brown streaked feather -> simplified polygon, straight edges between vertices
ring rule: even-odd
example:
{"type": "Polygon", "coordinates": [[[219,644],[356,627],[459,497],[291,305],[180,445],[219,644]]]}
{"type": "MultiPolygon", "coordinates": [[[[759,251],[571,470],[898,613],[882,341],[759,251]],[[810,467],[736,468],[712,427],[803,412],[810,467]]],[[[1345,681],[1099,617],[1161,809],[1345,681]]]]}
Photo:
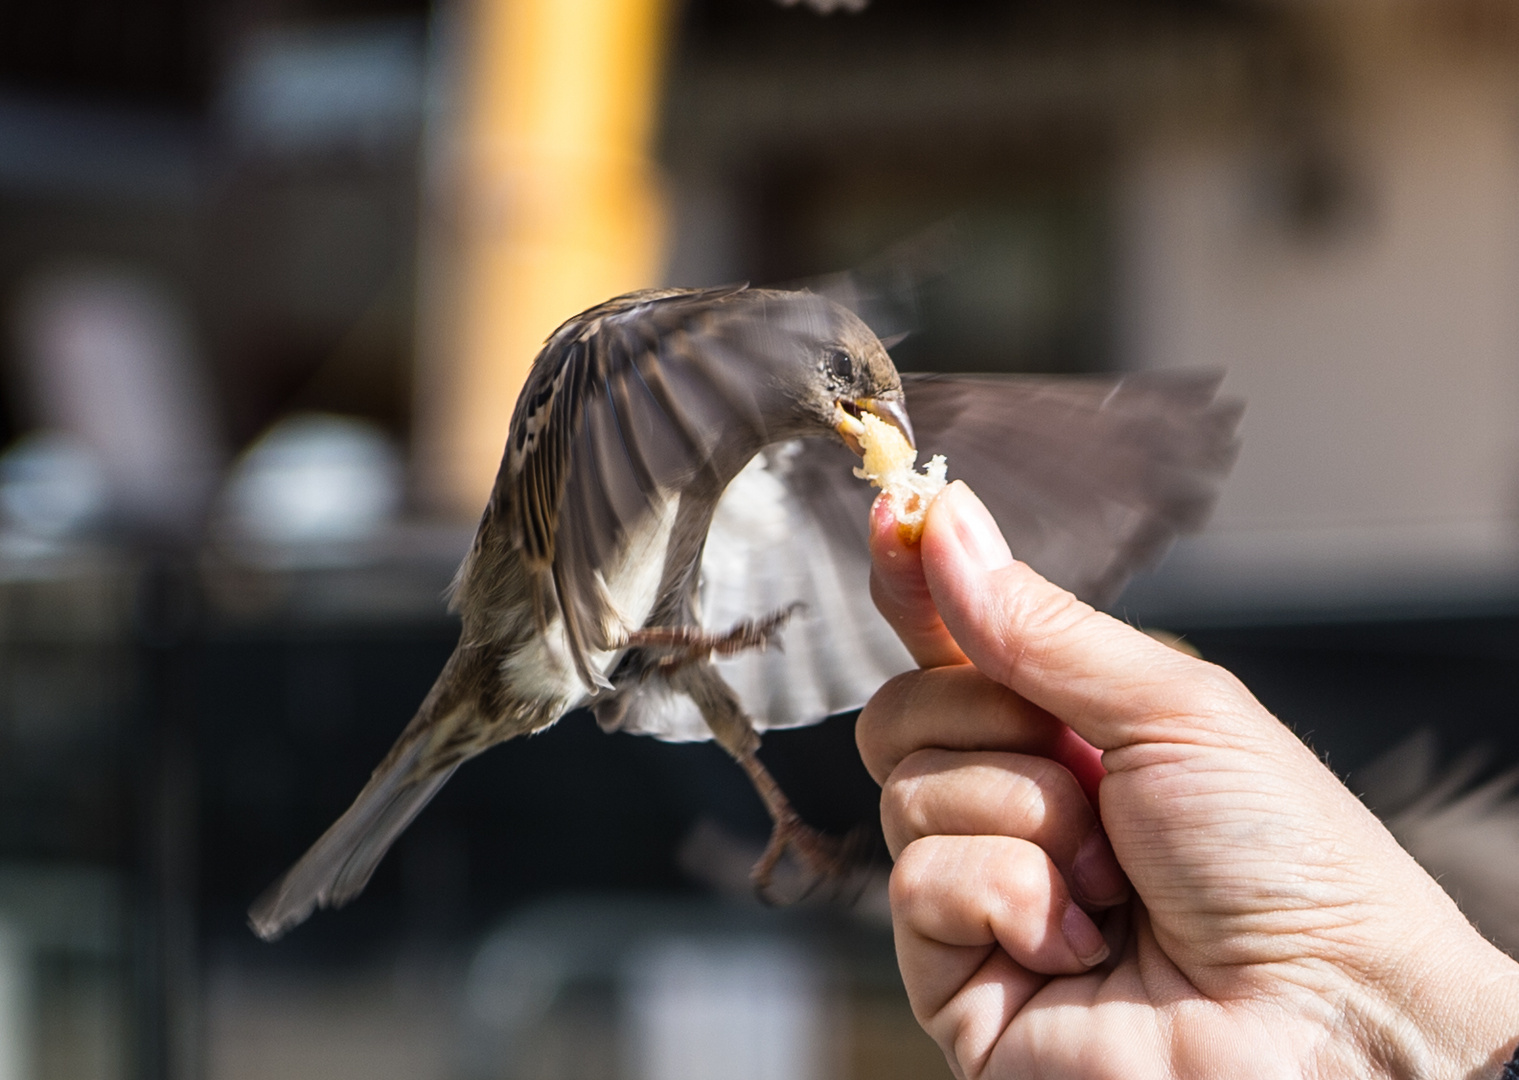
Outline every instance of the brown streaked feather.
{"type": "MultiPolygon", "coordinates": [[[[766,294],[733,287],[709,290],[654,290],[618,298],[582,314],[557,330],[535,361],[513,417],[513,432],[493,498],[510,527],[530,581],[537,624],[544,628],[556,614],[563,622],[570,656],[587,689],[604,689],[606,680],[589,665],[588,654],[613,648],[629,632],[605,588],[604,576],[632,534],[671,496],[711,469],[716,449],[740,430],[751,441],[764,430],[764,419],[744,374],[754,363],[733,363],[735,351],[751,348],[754,307],[766,294]]],[[[459,589],[471,589],[470,572],[466,570],[459,589]]]]}

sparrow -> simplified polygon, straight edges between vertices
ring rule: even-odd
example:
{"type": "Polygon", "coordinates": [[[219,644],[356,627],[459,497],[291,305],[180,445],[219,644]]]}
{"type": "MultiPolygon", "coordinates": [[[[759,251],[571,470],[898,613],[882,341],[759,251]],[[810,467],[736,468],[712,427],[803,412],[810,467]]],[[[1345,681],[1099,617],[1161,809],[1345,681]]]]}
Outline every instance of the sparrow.
{"type": "Polygon", "coordinates": [[[1020,557],[1090,602],[1111,600],[1133,571],[1155,560],[1176,535],[1202,525],[1234,456],[1240,408],[1219,398],[1215,375],[1159,374],[1106,379],[900,375],[877,336],[851,311],[820,294],[739,287],[648,290],[617,297],[570,318],[547,339],[516,403],[498,476],[450,596],[462,624],[458,644],[416,713],[351,806],[249,910],[250,927],[264,940],[276,939],[320,907],[341,907],[361,891],[388,848],[463,762],[498,743],[542,730],[573,709],[590,708],[600,726],[675,741],[716,739],[752,780],[773,821],[772,836],[753,878],[761,891],[787,850],[820,876],[836,872],[849,852],[803,823],[756,755],[763,730],[811,723],[863,703],[885,680],[914,664],[869,599],[868,513],[874,492],[854,476],[860,415],[872,413],[951,465],[986,500],[1020,557]]]}

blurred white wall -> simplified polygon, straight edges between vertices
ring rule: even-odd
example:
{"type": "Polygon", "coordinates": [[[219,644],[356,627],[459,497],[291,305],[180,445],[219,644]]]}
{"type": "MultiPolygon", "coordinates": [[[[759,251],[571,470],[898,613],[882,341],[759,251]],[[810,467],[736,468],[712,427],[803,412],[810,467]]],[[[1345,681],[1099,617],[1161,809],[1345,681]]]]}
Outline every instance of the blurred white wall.
{"type": "Polygon", "coordinates": [[[31,960],[22,934],[8,922],[0,921],[0,1080],[29,1080],[32,1075],[31,1044],[31,960]]]}
{"type": "Polygon", "coordinates": [[[1166,593],[1184,607],[1332,606],[1472,597],[1514,590],[1519,564],[1519,93],[1511,61],[1470,55],[1412,25],[1376,24],[1332,38],[1341,85],[1328,102],[1318,143],[1342,190],[1324,222],[1294,222],[1275,193],[1277,155],[1259,139],[1165,135],[1138,146],[1128,163],[1121,196],[1123,350],[1134,367],[1210,367],[1228,370],[1227,389],[1248,399],[1244,448],[1208,535],[1182,548],[1164,573],[1166,593]]]}
{"type": "Polygon", "coordinates": [[[770,941],[719,943],[691,939],[671,938],[652,942],[629,959],[624,1011],[626,1072],[639,1080],[704,1080],[720,1076],[728,1080],[820,1080],[826,1073],[828,1012],[822,991],[822,973],[805,953],[770,941]]]}

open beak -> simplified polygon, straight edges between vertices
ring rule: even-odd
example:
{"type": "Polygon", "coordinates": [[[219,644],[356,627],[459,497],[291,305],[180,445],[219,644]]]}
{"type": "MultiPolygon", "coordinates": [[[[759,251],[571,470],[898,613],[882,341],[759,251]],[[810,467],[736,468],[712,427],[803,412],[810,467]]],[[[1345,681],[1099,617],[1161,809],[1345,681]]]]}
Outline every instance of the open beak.
{"type": "Polygon", "coordinates": [[[836,403],[835,416],[835,429],[854,452],[862,457],[864,452],[859,438],[865,429],[860,415],[867,412],[898,429],[915,451],[916,445],[913,429],[905,408],[905,401],[900,389],[879,396],[856,399],[841,399],[836,403]]]}

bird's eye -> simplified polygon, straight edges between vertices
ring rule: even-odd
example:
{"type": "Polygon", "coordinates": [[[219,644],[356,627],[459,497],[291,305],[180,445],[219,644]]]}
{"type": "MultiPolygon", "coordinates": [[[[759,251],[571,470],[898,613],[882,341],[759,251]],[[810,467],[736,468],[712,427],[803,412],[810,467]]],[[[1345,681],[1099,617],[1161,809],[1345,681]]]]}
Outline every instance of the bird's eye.
{"type": "Polygon", "coordinates": [[[848,353],[842,350],[832,350],[827,354],[826,363],[829,374],[839,381],[846,382],[851,381],[853,376],[853,364],[852,359],[848,353]]]}

